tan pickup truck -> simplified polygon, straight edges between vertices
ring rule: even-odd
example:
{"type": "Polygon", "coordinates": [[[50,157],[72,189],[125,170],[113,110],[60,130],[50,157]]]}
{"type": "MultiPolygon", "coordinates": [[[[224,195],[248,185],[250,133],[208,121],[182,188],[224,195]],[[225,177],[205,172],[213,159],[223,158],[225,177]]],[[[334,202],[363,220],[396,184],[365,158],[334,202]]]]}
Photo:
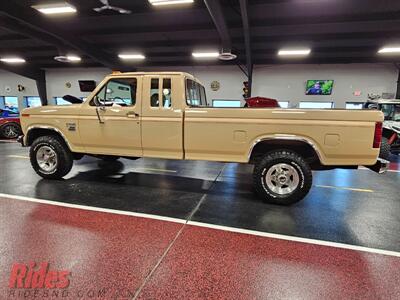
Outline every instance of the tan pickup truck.
{"type": "Polygon", "coordinates": [[[305,197],[312,185],[312,170],[323,170],[335,168],[354,168],[365,165],[378,172],[383,172],[387,162],[378,159],[382,128],[383,115],[380,111],[326,110],[310,110],[267,108],[215,108],[207,106],[205,89],[198,80],[189,74],[180,72],[169,72],[139,73],[115,73],[106,77],[83,103],[65,106],[48,106],[24,109],[21,116],[21,122],[24,135],[19,139],[24,146],[30,146],[30,160],[35,171],[44,178],[55,179],[63,177],[71,170],[74,159],[79,159],[85,154],[112,161],[121,157],[135,159],[141,157],[247,163],[255,164],[253,175],[255,191],[267,202],[279,204],[292,204],[305,197]]]}

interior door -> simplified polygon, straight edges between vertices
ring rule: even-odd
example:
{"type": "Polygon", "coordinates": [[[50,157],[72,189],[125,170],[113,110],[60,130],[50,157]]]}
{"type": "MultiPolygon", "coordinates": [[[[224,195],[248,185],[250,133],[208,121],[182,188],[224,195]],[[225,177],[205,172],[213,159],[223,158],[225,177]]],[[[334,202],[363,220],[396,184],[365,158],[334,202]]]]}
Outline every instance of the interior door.
{"type": "Polygon", "coordinates": [[[103,154],[125,156],[142,156],[141,129],[141,118],[140,114],[141,110],[141,77],[135,77],[123,78],[115,77],[109,79],[98,92],[95,97],[83,106],[79,124],[80,135],[87,152],[97,154],[103,154]]]}

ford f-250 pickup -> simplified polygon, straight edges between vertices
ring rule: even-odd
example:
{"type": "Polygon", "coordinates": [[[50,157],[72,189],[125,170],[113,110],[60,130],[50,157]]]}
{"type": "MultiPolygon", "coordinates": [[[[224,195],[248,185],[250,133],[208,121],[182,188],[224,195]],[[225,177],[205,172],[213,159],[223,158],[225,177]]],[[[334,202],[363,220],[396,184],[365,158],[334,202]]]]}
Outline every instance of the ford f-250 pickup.
{"type": "Polygon", "coordinates": [[[380,111],[328,110],[309,110],[270,108],[215,108],[207,106],[205,89],[196,78],[189,74],[180,72],[135,73],[114,73],[106,77],[83,103],[66,106],[48,106],[25,109],[21,116],[23,135],[19,140],[26,146],[30,146],[30,160],[35,171],[44,178],[58,179],[64,176],[71,170],[74,159],[79,159],[86,154],[109,160],[124,158],[152,157],[170,159],[203,160],[254,164],[253,178],[255,191],[267,202],[286,205],[294,203],[305,197],[312,185],[312,170],[323,170],[335,168],[356,168],[363,164],[378,172],[384,172],[387,162],[378,159],[382,130],[383,115],[380,111]]]}

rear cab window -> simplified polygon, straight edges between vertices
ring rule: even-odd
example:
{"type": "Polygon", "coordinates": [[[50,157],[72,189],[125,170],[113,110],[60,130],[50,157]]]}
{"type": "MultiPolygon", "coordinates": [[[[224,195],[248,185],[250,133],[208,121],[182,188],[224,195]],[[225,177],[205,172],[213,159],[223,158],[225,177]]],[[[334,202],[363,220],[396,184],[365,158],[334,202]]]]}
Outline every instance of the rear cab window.
{"type": "Polygon", "coordinates": [[[185,87],[186,91],[186,104],[192,107],[201,106],[207,106],[207,102],[205,89],[202,85],[195,81],[191,79],[186,79],[185,87]]]}

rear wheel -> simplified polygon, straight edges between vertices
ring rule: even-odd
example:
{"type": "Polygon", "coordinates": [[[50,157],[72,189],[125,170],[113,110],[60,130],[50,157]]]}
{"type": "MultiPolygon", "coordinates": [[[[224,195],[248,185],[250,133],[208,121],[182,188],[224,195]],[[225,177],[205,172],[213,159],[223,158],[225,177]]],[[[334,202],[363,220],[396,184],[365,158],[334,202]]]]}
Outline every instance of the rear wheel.
{"type": "Polygon", "coordinates": [[[312,184],[312,175],[311,168],[305,160],[295,152],[284,150],[278,150],[269,153],[262,157],[256,162],[253,175],[254,188],[257,193],[265,202],[282,205],[288,205],[293,204],[301,200],[306,196],[310,189],[312,184]]]}
{"type": "Polygon", "coordinates": [[[2,137],[9,139],[14,139],[18,137],[21,133],[21,129],[20,125],[16,123],[10,122],[11,123],[7,123],[1,127],[0,132],[2,137]]]}
{"type": "Polygon", "coordinates": [[[59,179],[68,174],[72,168],[73,162],[73,156],[67,145],[61,139],[56,136],[43,136],[36,139],[32,144],[30,150],[30,158],[31,164],[36,173],[42,177],[48,179],[59,179]]]}

